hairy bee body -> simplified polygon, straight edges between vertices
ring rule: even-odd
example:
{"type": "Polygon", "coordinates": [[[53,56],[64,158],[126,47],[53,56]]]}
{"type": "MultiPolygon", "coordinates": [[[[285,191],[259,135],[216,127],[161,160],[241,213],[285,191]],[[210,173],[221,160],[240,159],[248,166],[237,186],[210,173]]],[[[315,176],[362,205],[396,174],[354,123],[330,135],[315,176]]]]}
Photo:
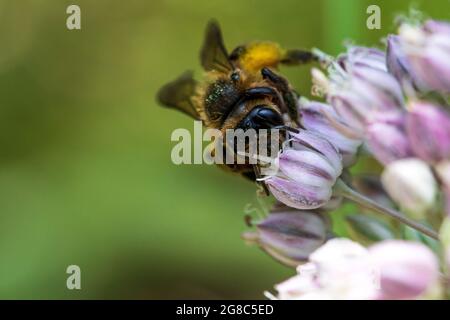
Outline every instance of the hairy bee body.
{"type": "MultiPolygon", "coordinates": [[[[245,94],[248,89],[258,87],[270,87],[270,85],[260,76],[239,71],[234,71],[227,73],[208,72],[206,81],[198,85],[195,93],[192,97],[192,102],[205,126],[209,128],[213,128],[223,130],[232,129],[244,118],[246,114],[252,110],[252,104],[264,104],[269,105],[273,103],[271,97],[263,97],[256,99],[247,100],[245,104],[239,105],[239,102],[245,94]],[[238,76],[239,79],[232,80],[232,78],[238,76]]],[[[275,107],[278,112],[281,112],[275,107]]]]}
{"type": "MultiPolygon", "coordinates": [[[[292,64],[298,64],[306,62],[313,58],[309,52],[297,50],[283,50],[278,44],[271,42],[252,42],[247,45],[237,47],[230,55],[226,51],[221,32],[217,23],[213,21],[208,24],[203,45],[200,54],[201,64],[206,72],[204,81],[198,82],[193,79],[192,72],[186,72],[178,78],[161,88],[158,94],[158,99],[162,105],[178,109],[196,119],[201,120],[207,128],[219,129],[224,133],[229,129],[264,129],[289,128],[298,126],[297,103],[297,95],[286,80],[274,72],[279,63],[292,64]]],[[[234,163],[225,165],[231,171],[240,173],[252,179],[258,177],[258,167],[248,163],[238,164],[234,163]]]]}

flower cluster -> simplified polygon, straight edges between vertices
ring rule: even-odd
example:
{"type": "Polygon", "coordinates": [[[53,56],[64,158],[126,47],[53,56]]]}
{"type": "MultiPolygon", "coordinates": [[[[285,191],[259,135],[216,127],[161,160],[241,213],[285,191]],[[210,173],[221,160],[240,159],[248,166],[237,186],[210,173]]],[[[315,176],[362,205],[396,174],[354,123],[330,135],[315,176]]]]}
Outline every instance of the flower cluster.
{"type": "Polygon", "coordinates": [[[385,50],[353,46],[334,59],[316,49],[315,53],[323,69],[312,68],[313,92],[324,97],[325,103],[300,98],[299,111],[302,130],[296,134],[292,134],[275,161],[278,171],[262,179],[277,201],[287,206],[279,213],[280,204],[262,221],[255,224],[256,232],[245,234],[246,238],[283,263],[297,267],[298,275],[276,287],[279,299],[402,299],[447,297],[450,262],[450,23],[429,20],[423,23],[402,23],[397,34],[387,36],[385,50]],[[350,237],[362,244],[343,239],[326,240],[332,238],[332,228],[326,215],[340,205],[343,198],[359,204],[362,213],[347,217],[350,237]],[[360,154],[377,160],[380,168],[368,184],[368,180],[355,177],[350,168],[358,159],[360,154]],[[367,210],[390,216],[378,218],[367,215],[367,210]],[[439,277],[439,266],[448,273],[439,277]],[[402,224],[392,223],[392,218],[399,220],[402,224]],[[445,252],[440,258],[435,252],[445,252]]]}
{"type": "Polygon", "coordinates": [[[439,266],[436,256],[423,244],[398,240],[387,240],[374,245],[367,249],[359,244],[347,239],[334,239],[329,241],[311,255],[308,263],[301,265],[297,268],[298,275],[274,287],[278,292],[278,299],[288,300],[299,299],[397,299],[434,298],[439,297],[441,290],[439,279],[439,266]]]}

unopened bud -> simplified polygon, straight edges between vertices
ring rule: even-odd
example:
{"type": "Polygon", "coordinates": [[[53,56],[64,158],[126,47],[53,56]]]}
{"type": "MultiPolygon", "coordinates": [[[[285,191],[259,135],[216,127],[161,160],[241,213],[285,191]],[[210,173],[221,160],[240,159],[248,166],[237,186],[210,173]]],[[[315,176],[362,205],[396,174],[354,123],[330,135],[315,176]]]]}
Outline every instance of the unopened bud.
{"type": "Polygon", "coordinates": [[[410,112],[407,113],[406,124],[406,131],[409,137],[411,147],[416,155],[427,162],[434,163],[450,158],[450,115],[440,107],[429,103],[421,102],[416,102],[410,105],[410,112]]]}
{"type": "Polygon", "coordinates": [[[384,187],[393,200],[403,209],[413,217],[419,219],[425,217],[426,212],[434,206],[437,193],[437,185],[431,170],[427,164],[420,160],[415,158],[409,158],[395,161],[386,166],[381,178],[384,187]]]}
{"type": "Polygon", "coordinates": [[[397,240],[388,240],[373,246],[369,249],[371,257],[379,271],[379,276],[381,291],[380,299],[413,299],[425,293],[437,284],[439,273],[439,267],[437,259],[431,250],[423,244],[412,242],[397,240]]]}
{"type": "Polygon", "coordinates": [[[300,101],[300,107],[299,111],[301,115],[301,120],[303,125],[307,130],[323,137],[333,144],[338,150],[342,156],[344,165],[347,166],[352,164],[357,151],[362,142],[361,138],[357,136],[354,129],[348,126],[330,105],[313,101],[308,101],[304,99],[300,101]]]}
{"type": "Polygon", "coordinates": [[[248,233],[244,233],[243,238],[251,243],[255,243],[275,259],[289,266],[296,266],[308,260],[309,255],[324,243],[326,239],[328,225],[325,219],[320,213],[296,210],[285,206],[275,209],[262,221],[255,224],[256,228],[256,232],[248,233]]]}
{"type": "Polygon", "coordinates": [[[405,119],[403,113],[392,112],[394,113],[381,113],[372,121],[368,125],[366,129],[366,134],[367,144],[371,152],[377,160],[386,165],[396,160],[412,157],[413,153],[407,136],[405,130],[405,119]]]}
{"type": "Polygon", "coordinates": [[[342,165],[340,162],[340,156],[334,146],[326,140],[307,131],[302,131],[298,134],[293,135],[292,142],[292,147],[286,146],[282,151],[277,159],[279,170],[276,174],[263,179],[274,196],[281,202],[291,207],[305,210],[319,208],[328,202],[332,195],[332,188],[342,171],[342,165]]]}

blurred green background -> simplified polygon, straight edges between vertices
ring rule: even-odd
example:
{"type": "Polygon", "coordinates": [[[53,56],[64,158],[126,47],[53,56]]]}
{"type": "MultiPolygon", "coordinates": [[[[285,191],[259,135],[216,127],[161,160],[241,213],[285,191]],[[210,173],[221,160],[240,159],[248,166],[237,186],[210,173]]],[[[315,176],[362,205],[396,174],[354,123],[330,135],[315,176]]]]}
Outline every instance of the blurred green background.
{"type": "MultiPolygon", "coordinates": [[[[243,212],[246,204],[255,202],[255,189],[252,184],[207,165],[175,166],[170,161],[170,134],[176,128],[192,128],[192,121],[183,115],[157,106],[154,99],[155,91],[164,83],[190,67],[199,74],[198,51],[207,19],[214,17],[220,21],[228,48],[252,39],[276,40],[286,47],[318,47],[331,54],[340,52],[345,39],[353,39],[357,44],[380,45],[379,38],[395,30],[393,20],[397,14],[407,12],[412,4],[434,18],[449,19],[450,1],[382,1],[216,0],[212,1],[160,0],[85,0],[0,0],[0,298],[135,298],[140,299],[163,298],[263,298],[262,293],[294,272],[276,263],[256,248],[246,246],[239,236],[244,231],[243,212]],[[66,29],[66,8],[70,3],[81,6],[82,30],[70,31],[66,29]],[[366,29],[366,9],[371,3],[381,6],[382,30],[366,29]],[[80,265],[82,290],[66,289],[66,267],[72,264],[80,265]]],[[[309,94],[310,84],[308,67],[281,69],[301,93],[309,94]]]]}

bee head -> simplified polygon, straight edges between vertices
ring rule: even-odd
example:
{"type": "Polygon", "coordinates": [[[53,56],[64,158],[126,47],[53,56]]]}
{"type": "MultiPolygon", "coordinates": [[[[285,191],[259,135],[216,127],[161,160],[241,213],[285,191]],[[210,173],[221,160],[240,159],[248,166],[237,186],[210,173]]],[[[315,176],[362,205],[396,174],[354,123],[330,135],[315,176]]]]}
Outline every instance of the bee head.
{"type": "Polygon", "coordinates": [[[240,121],[237,127],[244,130],[251,129],[259,130],[260,129],[271,129],[271,128],[283,126],[284,122],[282,117],[280,113],[266,105],[256,105],[247,116],[240,121]]]}

